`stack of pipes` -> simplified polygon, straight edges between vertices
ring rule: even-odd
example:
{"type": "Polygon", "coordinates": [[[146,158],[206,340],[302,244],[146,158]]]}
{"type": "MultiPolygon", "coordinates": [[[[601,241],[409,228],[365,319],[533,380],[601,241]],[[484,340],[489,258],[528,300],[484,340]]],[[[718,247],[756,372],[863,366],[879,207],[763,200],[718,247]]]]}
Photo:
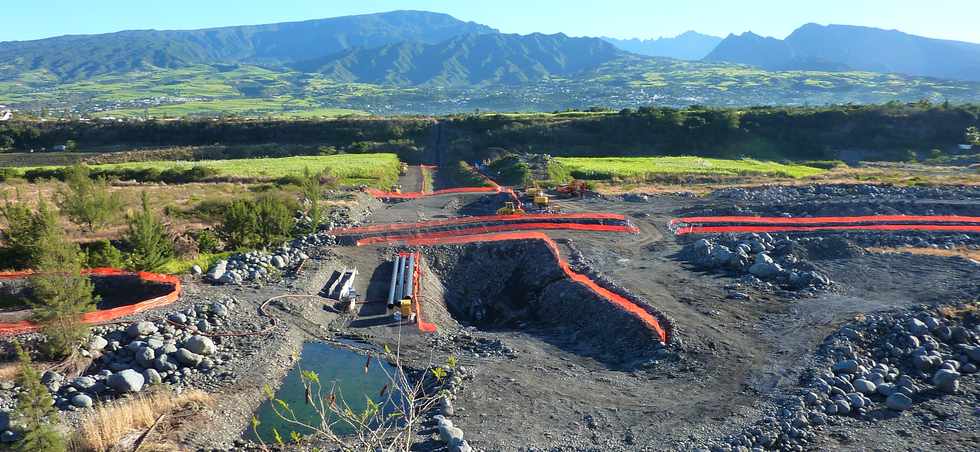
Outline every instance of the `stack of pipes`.
{"type": "Polygon", "coordinates": [[[400,254],[393,260],[392,274],[387,302],[388,309],[398,309],[403,299],[410,298],[414,296],[414,271],[416,263],[416,255],[413,253],[409,254],[400,254]]]}

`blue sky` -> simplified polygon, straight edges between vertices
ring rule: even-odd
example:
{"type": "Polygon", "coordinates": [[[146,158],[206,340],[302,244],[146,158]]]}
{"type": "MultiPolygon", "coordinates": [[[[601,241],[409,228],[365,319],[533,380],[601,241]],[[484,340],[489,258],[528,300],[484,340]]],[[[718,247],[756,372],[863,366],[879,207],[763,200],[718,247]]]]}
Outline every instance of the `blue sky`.
{"type": "Polygon", "coordinates": [[[65,34],[103,33],[128,29],[187,29],[300,20],[403,9],[427,10],[452,14],[458,18],[487,24],[505,32],[526,33],[537,31],[549,33],[561,32],[577,36],[651,37],[672,36],[691,29],[720,36],[750,30],[763,35],[783,38],[797,27],[807,22],[863,25],[900,30],[919,35],[980,43],[980,0],[671,0],[263,0],[88,0],[36,0],[32,1],[0,0],[0,41],[34,39],[65,34]]]}

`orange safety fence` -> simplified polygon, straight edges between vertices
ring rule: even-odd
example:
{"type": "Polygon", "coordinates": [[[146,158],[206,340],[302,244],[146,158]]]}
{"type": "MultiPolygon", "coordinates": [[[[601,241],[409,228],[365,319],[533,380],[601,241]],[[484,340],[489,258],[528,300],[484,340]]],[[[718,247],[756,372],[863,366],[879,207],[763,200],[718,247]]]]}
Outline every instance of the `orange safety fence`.
{"type": "Polygon", "coordinates": [[[430,246],[484,242],[523,240],[541,240],[546,244],[554,256],[563,272],[572,280],[585,286],[617,307],[637,318],[658,335],[662,342],[667,343],[669,339],[665,330],[656,316],[642,306],[616,293],[601,286],[587,276],[574,271],[567,262],[561,256],[557,243],[544,233],[538,232],[511,232],[509,233],[496,233],[461,236],[422,236],[405,242],[410,246],[430,246]]]}
{"type": "Polygon", "coordinates": [[[542,220],[589,220],[602,221],[606,220],[617,221],[626,221],[626,217],[620,214],[598,213],[566,213],[562,214],[536,214],[514,215],[489,215],[426,221],[414,223],[387,224],[336,229],[331,231],[331,234],[339,236],[381,232],[391,232],[414,229],[419,229],[488,222],[536,222],[542,220]]]}
{"type": "Polygon", "coordinates": [[[421,274],[421,253],[415,252],[413,253],[401,253],[401,255],[406,256],[413,254],[415,255],[415,265],[413,269],[413,291],[412,298],[415,302],[413,303],[416,314],[416,324],[420,332],[425,333],[435,333],[438,327],[434,324],[423,320],[421,308],[420,288],[421,274]]]}
{"type": "Polygon", "coordinates": [[[372,188],[367,188],[365,192],[376,198],[383,199],[415,199],[448,194],[483,193],[500,193],[506,191],[498,186],[493,187],[465,187],[435,190],[429,193],[421,192],[412,192],[400,193],[384,191],[372,188]]]}
{"type": "Polygon", "coordinates": [[[775,217],[731,216],[697,217],[677,218],[670,220],[670,225],[684,224],[691,225],[697,223],[732,223],[755,224],[772,224],[787,225],[869,223],[919,222],[928,223],[980,223],[980,217],[970,216],[923,216],[901,215],[877,215],[871,216],[816,217],[795,217],[791,218],[775,217]]]}
{"type": "Polygon", "coordinates": [[[448,238],[461,236],[510,231],[539,230],[569,230],[580,231],[638,233],[637,227],[630,225],[615,225],[568,223],[518,223],[489,226],[483,226],[436,232],[420,232],[400,235],[368,237],[356,241],[357,246],[402,242],[423,238],[448,238]]]}
{"type": "Polygon", "coordinates": [[[872,224],[868,225],[837,225],[815,226],[768,226],[764,225],[752,226],[686,226],[679,228],[675,231],[676,235],[696,234],[741,233],[786,232],[836,231],[922,231],[971,232],[980,233],[980,225],[939,225],[917,224],[872,224]]]}
{"type": "MultiPolygon", "coordinates": [[[[142,272],[135,273],[113,268],[95,268],[83,270],[83,274],[99,276],[135,276],[143,281],[168,284],[174,288],[170,293],[129,305],[103,310],[94,311],[83,314],[81,319],[84,324],[98,324],[171,304],[177,301],[182,289],[180,279],[176,276],[142,272]]],[[[10,335],[37,331],[41,328],[37,323],[26,320],[16,322],[0,323],[0,335],[10,335]]],[[[0,272],[0,279],[16,279],[28,277],[37,274],[32,271],[19,271],[17,272],[0,272]]]]}

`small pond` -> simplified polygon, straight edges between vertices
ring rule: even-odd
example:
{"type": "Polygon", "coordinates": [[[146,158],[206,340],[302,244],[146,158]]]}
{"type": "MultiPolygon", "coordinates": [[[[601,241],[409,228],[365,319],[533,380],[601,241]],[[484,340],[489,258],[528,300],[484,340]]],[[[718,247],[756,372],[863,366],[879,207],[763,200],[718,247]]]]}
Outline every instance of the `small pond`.
{"type": "MultiPolygon", "coordinates": [[[[365,369],[368,356],[342,347],[320,342],[308,342],[303,345],[300,360],[290,371],[275,394],[276,398],[285,401],[294,412],[297,418],[308,424],[319,425],[320,418],[313,406],[307,404],[305,392],[300,376],[300,369],[317,373],[322,387],[322,396],[327,397],[332,387],[336,384],[338,399],[342,397],[355,413],[359,413],[367,407],[366,397],[379,402],[379,395],[389,380],[386,373],[394,376],[395,368],[389,364],[372,356],[366,374],[365,369]]],[[[275,412],[271,401],[265,400],[254,415],[260,423],[256,432],[248,425],[245,434],[246,438],[255,441],[261,440],[267,444],[274,442],[273,427],[277,430],[285,441],[288,441],[292,431],[302,434],[311,433],[281,419],[275,412]]],[[[334,425],[334,432],[343,435],[353,433],[353,428],[341,422],[334,425]]],[[[385,407],[385,414],[394,411],[393,403],[385,407]]]]}

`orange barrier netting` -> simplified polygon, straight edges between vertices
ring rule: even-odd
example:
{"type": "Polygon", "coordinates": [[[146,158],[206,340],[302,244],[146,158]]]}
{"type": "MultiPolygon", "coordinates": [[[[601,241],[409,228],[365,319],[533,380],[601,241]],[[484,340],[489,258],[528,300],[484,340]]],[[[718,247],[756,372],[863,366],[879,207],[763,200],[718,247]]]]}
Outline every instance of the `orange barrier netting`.
{"type": "Polygon", "coordinates": [[[963,225],[891,224],[878,224],[876,225],[800,226],[768,226],[764,225],[754,226],[684,226],[676,230],[675,235],[698,234],[710,234],[734,232],[747,233],[778,232],[840,231],[851,230],[882,231],[938,231],[961,232],[973,232],[980,233],[980,226],[963,225]]]}
{"type": "MultiPolygon", "coordinates": [[[[135,273],[113,268],[96,268],[84,270],[83,274],[99,276],[136,276],[143,281],[169,284],[174,288],[170,293],[133,304],[109,309],[90,312],[83,314],[81,319],[84,324],[95,324],[105,322],[168,305],[176,302],[182,289],[180,279],[176,276],[142,272],[135,273]]],[[[37,331],[41,329],[39,325],[33,322],[25,320],[17,322],[0,323],[0,335],[18,334],[37,331]]],[[[11,279],[28,277],[36,274],[32,271],[21,271],[19,272],[0,272],[0,279],[11,279]]]]}
{"type": "Polygon", "coordinates": [[[662,342],[667,343],[669,338],[657,318],[646,309],[622,296],[599,285],[585,275],[575,272],[561,256],[557,243],[545,234],[538,232],[513,232],[509,233],[497,233],[462,236],[434,237],[428,236],[409,240],[405,243],[410,246],[429,246],[483,242],[522,240],[542,240],[553,254],[563,272],[573,281],[583,284],[599,296],[606,299],[617,307],[636,317],[656,333],[662,342]]]}
{"type": "Polygon", "coordinates": [[[510,221],[519,222],[523,221],[534,222],[538,220],[592,220],[601,221],[605,220],[620,221],[627,221],[625,215],[602,213],[567,213],[563,214],[536,214],[514,215],[489,215],[426,221],[414,223],[386,224],[338,229],[330,231],[332,235],[351,235],[380,232],[390,232],[406,230],[459,225],[485,222],[510,221]]]}
{"type": "Polygon", "coordinates": [[[918,222],[941,223],[959,222],[970,223],[980,223],[980,217],[968,216],[924,216],[902,215],[879,215],[875,216],[814,217],[797,217],[793,218],[775,217],[729,216],[699,217],[675,218],[670,221],[669,225],[701,223],[735,223],[758,224],[838,224],[874,222],[880,223],[897,222],[918,222]]]}
{"type": "Polygon", "coordinates": [[[464,187],[436,190],[429,193],[419,192],[411,192],[403,193],[389,192],[371,188],[365,190],[367,193],[376,198],[397,199],[413,199],[450,194],[481,193],[500,193],[506,191],[498,186],[494,187],[464,187]]]}
{"type": "Polygon", "coordinates": [[[432,323],[424,321],[422,317],[420,293],[421,269],[421,253],[417,252],[412,253],[399,253],[403,256],[415,255],[415,265],[413,269],[413,294],[414,306],[416,314],[416,324],[420,332],[425,333],[435,333],[437,330],[437,326],[432,323]]]}
{"type": "Polygon", "coordinates": [[[484,226],[437,232],[422,232],[391,236],[379,236],[360,239],[356,242],[356,246],[401,242],[423,238],[447,238],[468,235],[476,235],[488,233],[511,231],[538,230],[570,230],[581,231],[637,233],[638,229],[634,226],[628,225],[614,225],[567,223],[518,223],[489,226],[484,226]]]}

